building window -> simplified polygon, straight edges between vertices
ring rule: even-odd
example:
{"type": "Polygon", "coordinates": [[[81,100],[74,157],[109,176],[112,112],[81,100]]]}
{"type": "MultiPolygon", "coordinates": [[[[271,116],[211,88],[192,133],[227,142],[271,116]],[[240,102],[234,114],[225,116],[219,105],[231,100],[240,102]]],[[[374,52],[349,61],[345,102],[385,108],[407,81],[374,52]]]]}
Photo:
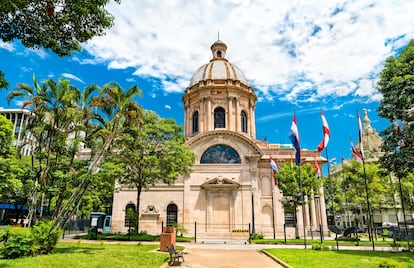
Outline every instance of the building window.
{"type": "Polygon", "coordinates": [[[239,155],[236,150],[226,145],[220,144],[209,147],[205,152],[204,152],[200,160],[201,165],[202,164],[240,164],[241,160],[239,155]]]}
{"type": "Polygon", "coordinates": [[[173,224],[178,222],[177,219],[178,219],[177,214],[178,209],[176,205],[174,204],[169,204],[167,207],[167,213],[166,222],[166,226],[173,226],[173,224]]]}
{"type": "Polygon", "coordinates": [[[214,110],[214,128],[225,128],[225,110],[223,108],[219,107],[214,110]]]}
{"type": "Polygon", "coordinates": [[[192,124],[192,133],[197,133],[199,130],[199,115],[198,111],[197,111],[193,113],[192,124]]]}
{"type": "Polygon", "coordinates": [[[241,113],[241,131],[245,133],[247,133],[247,116],[245,112],[243,110],[241,113]]]}
{"type": "Polygon", "coordinates": [[[136,219],[136,208],[135,204],[128,204],[125,209],[125,216],[124,223],[124,227],[134,227],[134,222],[136,222],[135,217],[136,219]]]}
{"type": "Polygon", "coordinates": [[[222,52],[221,51],[217,51],[217,57],[220,58],[222,57],[222,52]]]}

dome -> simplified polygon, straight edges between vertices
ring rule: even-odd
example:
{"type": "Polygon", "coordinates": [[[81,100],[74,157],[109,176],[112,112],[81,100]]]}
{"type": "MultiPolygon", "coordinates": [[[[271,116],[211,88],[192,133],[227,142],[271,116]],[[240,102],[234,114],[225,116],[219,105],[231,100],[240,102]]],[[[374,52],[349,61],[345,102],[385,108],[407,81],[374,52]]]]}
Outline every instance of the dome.
{"type": "Polygon", "coordinates": [[[220,79],[231,80],[239,80],[242,84],[248,85],[247,79],[242,72],[238,67],[231,63],[225,58],[227,47],[225,43],[218,39],[211,47],[213,58],[210,62],[202,66],[196,71],[191,80],[189,87],[193,86],[201,81],[208,80],[220,79]]]}

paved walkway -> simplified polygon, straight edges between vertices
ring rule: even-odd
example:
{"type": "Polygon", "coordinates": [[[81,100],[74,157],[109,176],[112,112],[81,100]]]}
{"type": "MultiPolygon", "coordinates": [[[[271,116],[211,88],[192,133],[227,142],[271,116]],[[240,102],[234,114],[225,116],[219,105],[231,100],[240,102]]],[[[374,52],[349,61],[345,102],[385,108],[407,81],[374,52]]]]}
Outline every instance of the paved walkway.
{"type": "MultiPolygon", "coordinates": [[[[269,256],[259,251],[262,249],[269,248],[289,248],[304,249],[304,245],[285,245],[263,244],[205,244],[183,243],[177,243],[177,245],[185,247],[184,254],[185,262],[181,263],[181,267],[202,268],[247,268],[258,267],[262,268],[279,267],[287,268],[289,266],[276,258],[269,256]]],[[[339,250],[365,250],[370,251],[373,247],[365,246],[342,246],[339,250]]],[[[391,251],[390,247],[385,247],[381,246],[376,248],[376,251],[391,251]]],[[[307,247],[309,250],[312,246],[308,244],[307,247]]],[[[169,267],[167,263],[163,267],[169,267]]]]}
{"type": "MultiPolygon", "coordinates": [[[[185,262],[181,263],[181,267],[202,268],[253,268],[251,267],[269,268],[286,267],[281,265],[274,259],[259,251],[259,249],[250,245],[229,245],[207,244],[196,244],[188,243],[182,244],[178,243],[177,245],[181,245],[185,247],[185,262]]],[[[167,264],[162,267],[168,267],[168,264],[167,264]]]]}

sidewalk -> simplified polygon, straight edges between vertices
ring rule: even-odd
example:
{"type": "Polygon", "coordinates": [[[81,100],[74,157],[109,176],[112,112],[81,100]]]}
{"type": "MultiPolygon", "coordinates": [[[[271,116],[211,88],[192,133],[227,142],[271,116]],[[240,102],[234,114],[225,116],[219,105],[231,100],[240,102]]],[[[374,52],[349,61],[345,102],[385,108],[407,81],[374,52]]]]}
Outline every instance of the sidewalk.
{"type": "Polygon", "coordinates": [[[208,268],[244,268],[259,267],[263,268],[280,267],[289,267],[281,261],[260,251],[262,248],[271,248],[275,245],[244,244],[205,244],[183,243],[176,244],[185,247],[184,252],[188,252],[185,262],[180,266],[185,267],[199,268],[203,267],[208,268]]]}
{"type": "MultiPolygon", "coordinates": [[[[259,267],[263,268],[278,267],[288,268],[289,266],[282,261],[272,256],[269,256],[259,250],[270,248],[281,248],[304,249],[304,245],[285,245],[263,244],[205,244],[183,243],[177,243],[177,245],[185,247],[185,262],[181,263],[181,267],[202,268],[244,268],[259,267]]],[[[368,251],[372,250],[372,247],[364,246],[340,246],[339,250],[364,250],[368,251]]],[[[390,251],[391,247],[375,247],[375,251],[390,251]]],[[[306,248],[311,249],[312,247],[309,243],[306,248]]],[[[166,263],[162,268],[169,267],[166,263]]]]}

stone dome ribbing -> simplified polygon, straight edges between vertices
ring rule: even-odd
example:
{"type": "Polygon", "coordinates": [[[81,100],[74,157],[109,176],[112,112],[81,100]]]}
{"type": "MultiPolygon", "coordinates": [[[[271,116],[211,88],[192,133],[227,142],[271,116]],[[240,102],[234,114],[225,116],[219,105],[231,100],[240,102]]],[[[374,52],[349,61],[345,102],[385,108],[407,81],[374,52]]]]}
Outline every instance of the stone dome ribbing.
{"type": "Polygon", "coordinates": [[[248,83],[246,78],[242,71],[236,66],[228,61],[225,56],[227,48],[226,44],[220,40],[218,40],[210,47],[214,58],[210,62],[202,66],[196,71],[191,80],[189,87],[191,87],[201,81],[210,80],[220,79],[231,80],[237,80],[244,84],[248,86],[248,83]]]}

